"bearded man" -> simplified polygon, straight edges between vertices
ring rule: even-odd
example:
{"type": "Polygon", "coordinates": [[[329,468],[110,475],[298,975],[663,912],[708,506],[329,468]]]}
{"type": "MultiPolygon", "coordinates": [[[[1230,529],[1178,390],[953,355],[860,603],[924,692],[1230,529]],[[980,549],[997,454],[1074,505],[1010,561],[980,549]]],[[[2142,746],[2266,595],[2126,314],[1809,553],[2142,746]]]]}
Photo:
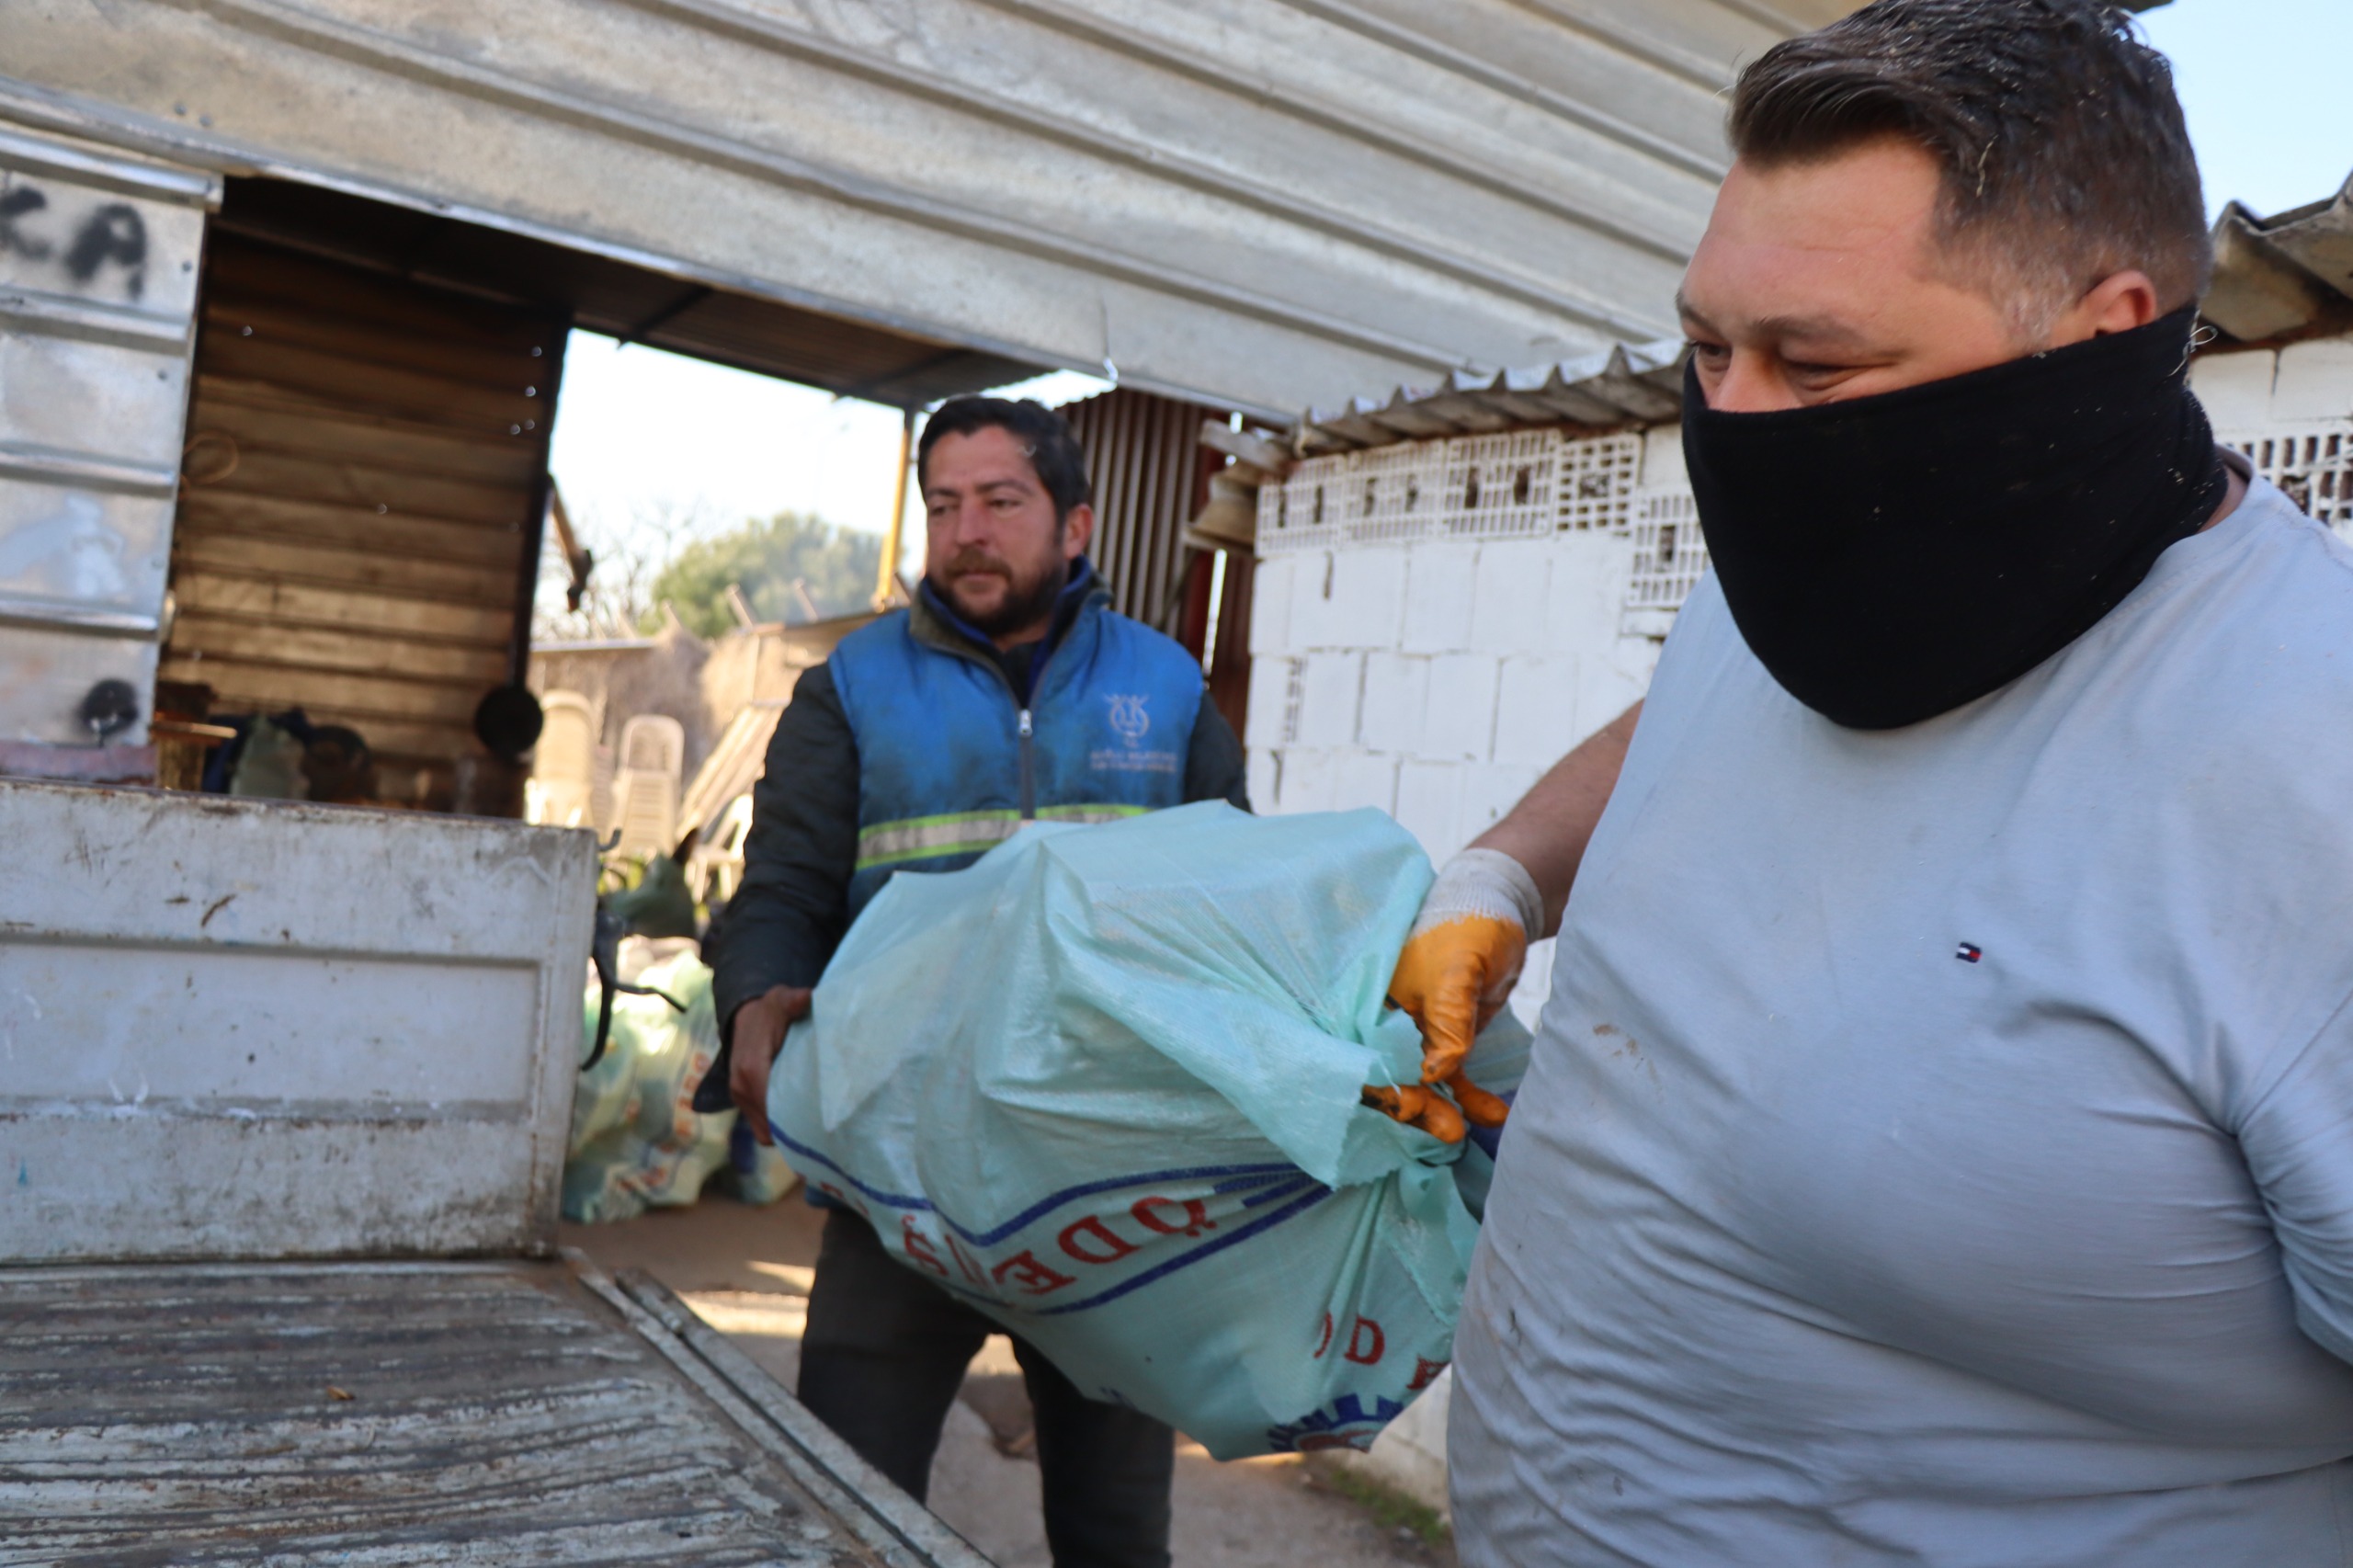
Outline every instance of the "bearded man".
{"type": "MultiPolygon", "coordinates": [[[[1204,694],[1200,663],[1172,640],[1108,608],[1108,591],[1084,554],[1095,524],[1083,454],[1061,416],[1035,403],[963,397],[938,408],[920,437],[916,472],[927,515],[927,573],[914,603],[846,637],[825,664],[801,674],[770,746],[745,852],[745,880],[725,913],[712,981],[731,1097],[764,1143],[769,1066],[847,926],[892,874],[959,869],[1032,821],[1089,823],[1210,798],[1247,809],[1242,747],[1204,694]]],[[[920,1502],[945,1418],[971,1359],[995,1325],[926,1278],[892,1261],[870,1226],[852,1210],[830,1204],[801,1350],[799,1398],[870,1462],[920,1502]]],[[[1131,1409],[1089,1399],[1031,1347],[1015,1341],[1034,1409],[1046,1533],[1056,1568],[1166,1568],[1174,1449],[1170,1428],[1131,1409]]]]}
{"type": "Polygon", "coordinates": [[[1466,1564],[2295,1568],[2353,1559],[2353,552],[2215,443],[2184,378],[2211,257],[2198,176],[2167,69],[2120,10],[2082,0],[1884,0],[1759,56],[1733,94],[1733,166],[1681,292],[1690,343],[1683,440],[1714,571],[1682,611],[1645,705],[1573,756],[1437,885],[1396,987],[1424,1016],[1434,1081],[1518,964],[1518,943],[1560,921],[1554,986],[1503,1151],[1460,1330],[1450,1458],[1458,1540],[1466,1564]]]}

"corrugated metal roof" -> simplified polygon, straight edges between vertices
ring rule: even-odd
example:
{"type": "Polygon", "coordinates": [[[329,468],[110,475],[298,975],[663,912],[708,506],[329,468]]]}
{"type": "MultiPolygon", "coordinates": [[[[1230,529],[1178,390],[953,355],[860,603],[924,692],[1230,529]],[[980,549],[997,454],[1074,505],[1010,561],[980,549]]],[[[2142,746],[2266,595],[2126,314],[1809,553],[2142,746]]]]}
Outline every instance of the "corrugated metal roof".
{"type": "Polygon", "coordinates": [[[1621,345],[1572,360],[1492,374],[1456,372],[1434,387],[1396,387],[1385,397],[1360,397],[1339,408],[1313,408],[1302,416],[1296,437],[1301,455],[1316,456],[1419,439],[1563,425],[1601,429],[1666,423],[1679,416],[1684,342],[1675,337],[1639,346],[1621,345]]]}
{"type": "Polygon", "coordinates": [[[1848,6],[1840,0],[925,0],[924,5],[779,6],[745,0],[516,0],[494,7],[416,6],[390,0],[108,0],[105,7],[0,6],[0,116],[140,147],[195,166],[299,180],[612,259],[673,278],[722,355],[745,329],[690,290],[767,302],[1024,364],[1116,369],[1122,385],[1283,418],[1328,388],[1429,382],[1456,369],[1540,362],[1672,330],[1668,301],[1724,166],[1720,90],[1734,62],[1848,6]]]}
{"type": "Polygon", "coordinates": [[[2265,344],[2353,329],[2353,177],[2333,197],[2266,219],[2234,200],[2215,227],[2218,269],[2201,312],[2207,323],[2243,344],[2265,344]]]}
{"type": "Polygon", "coordinates": [[[231,177],[220,225],[403,278],[522,305],[565,312],[576,327],[895,406],[915,405],[1023,379],[1038,369],[1033,363],[708,286],[618,259],[447,217],[283,180],[231,177]]]}
{"type": "MultiPolygon", "coordinates": [[[[1561,425],[1599,429],[1671,422],[1678,416],[1685,344],[1677,337],[1625,346],[1548,365],[1495,373],[1456,371],[1434,384],[1396,386],[1384,396],[1358,397],[1343,406],[1312,407],[1302,415],[1294,436],[1300,455],[1315,456],[1419,439],[1561,425]]],[[[2237,345],[2266,344],[2353,330],[2353,177],[2334,197],[2265,219],[2233,201],[2215,227],[2218,267],[2202,308],[2203,319],[2237,345]]]]}

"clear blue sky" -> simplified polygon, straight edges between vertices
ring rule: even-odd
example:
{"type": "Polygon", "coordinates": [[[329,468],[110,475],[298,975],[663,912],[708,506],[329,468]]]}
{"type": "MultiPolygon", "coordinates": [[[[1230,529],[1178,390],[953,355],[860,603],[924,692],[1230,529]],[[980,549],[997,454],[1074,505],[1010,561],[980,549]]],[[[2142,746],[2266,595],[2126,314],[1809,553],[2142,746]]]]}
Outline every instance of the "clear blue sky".
{"type": "MultiPolygon", "coordinates": [[[[554,444],[553,466],[574,514],[608,541],[631,535],[638,517],[686,509],[716,528],[782,510],[803,510],[857,528],[880,529],[889,513],[899,429],[897,411],[830,398],[823,392],[578,334],[570,349],[554,444]]],[[[2234,197],[2265,215],[2333,194],[2353,168],[2353,0],[2176,0],[2141,18],[2151,40],[2172,58],[2213,212],[2234,197]]],[[[1051,403],[1086,395],[1104,383],[1063,373],[1034,390],[1051,403]]],[[[909,546],[920,549],[920,528],[909,528],[909,546]]]]}
{"type": "Polygon", "coordinates": [[[2175,0],[2140,18],[2152,42],[2169,56],[2203,171],[2210,213],[2234,198],[2263,216],[2328,197],[2353,170],[2353,0],[2175,0]]]}

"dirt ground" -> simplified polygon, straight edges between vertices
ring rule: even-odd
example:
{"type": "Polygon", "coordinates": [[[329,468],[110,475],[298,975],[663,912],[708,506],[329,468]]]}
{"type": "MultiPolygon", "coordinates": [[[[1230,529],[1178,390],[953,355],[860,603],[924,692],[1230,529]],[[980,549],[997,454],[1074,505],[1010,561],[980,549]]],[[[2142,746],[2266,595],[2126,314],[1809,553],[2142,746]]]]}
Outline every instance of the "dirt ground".
{"type": "MultiPolygon", "coordinates": [[[[580,1248],[606,1270],[641,1267],[668,1286],[789,1388],[796,1385],[806,1298],[823,1217],[794,1196],[768,1209],[752,1209],[715,1193],[690,1209],[659,1210],[617,1224],[563,1226],[563,1242],[580,1248]]],[[[1290,1456],[1220,1464],[1191,1442],[1180,1439],[1175,1487],[1175,1568],[1454,1568],[1449,1543],[1429,1544],[1381,1506],[1344,1493],[1330,1472],[1290,1456]]],[[[1049,1568],[1038,1512],[1039,1471],[1029,1451],[1028,1404],[1007,1342],[994,1336],[971,1366],[961,1399],[952,1410],[933,1473],[930,1503],[935,1511],[1001,1568],[1049,1568]]]]}

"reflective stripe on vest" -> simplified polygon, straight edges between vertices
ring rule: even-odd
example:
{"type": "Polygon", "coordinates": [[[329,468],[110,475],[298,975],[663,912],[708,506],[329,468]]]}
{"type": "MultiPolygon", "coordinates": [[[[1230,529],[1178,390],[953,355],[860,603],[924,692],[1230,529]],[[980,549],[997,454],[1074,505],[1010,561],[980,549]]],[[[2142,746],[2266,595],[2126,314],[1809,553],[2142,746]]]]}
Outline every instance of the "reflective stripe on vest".
{"type": "MultiPolygon", "coordinates": [[[[1017,811],[999,810],[955,813],[881,823],[859,831],[856,870],[903,865],[915,860],[983,852],[1014,836],[1024,824],[1017,811]]],[[[1143,813],[1146,808],[1114,803],[1044,806],[1036,812],[1038,822],[1098,824],[1143,813]]]]}
{"type": "Polygon", "coordinates": [[[1171,639],[1106,609],[1098,588],[1041,665],[1029,709],[1031,732],[1025,744],[1019,708],[1002,674],[986,659],[932,646],[915,637],[907,611],[893,612],[846,637],[827,660],[854,740],[859,770],[858,834],[847,903],[853,920],[893,874],[955,870],[1017,834],[1025,800],[1043,822],[1095,823],[1183,803],[1189,744],[1203,694],[1199,662],[1171,639]]]}

